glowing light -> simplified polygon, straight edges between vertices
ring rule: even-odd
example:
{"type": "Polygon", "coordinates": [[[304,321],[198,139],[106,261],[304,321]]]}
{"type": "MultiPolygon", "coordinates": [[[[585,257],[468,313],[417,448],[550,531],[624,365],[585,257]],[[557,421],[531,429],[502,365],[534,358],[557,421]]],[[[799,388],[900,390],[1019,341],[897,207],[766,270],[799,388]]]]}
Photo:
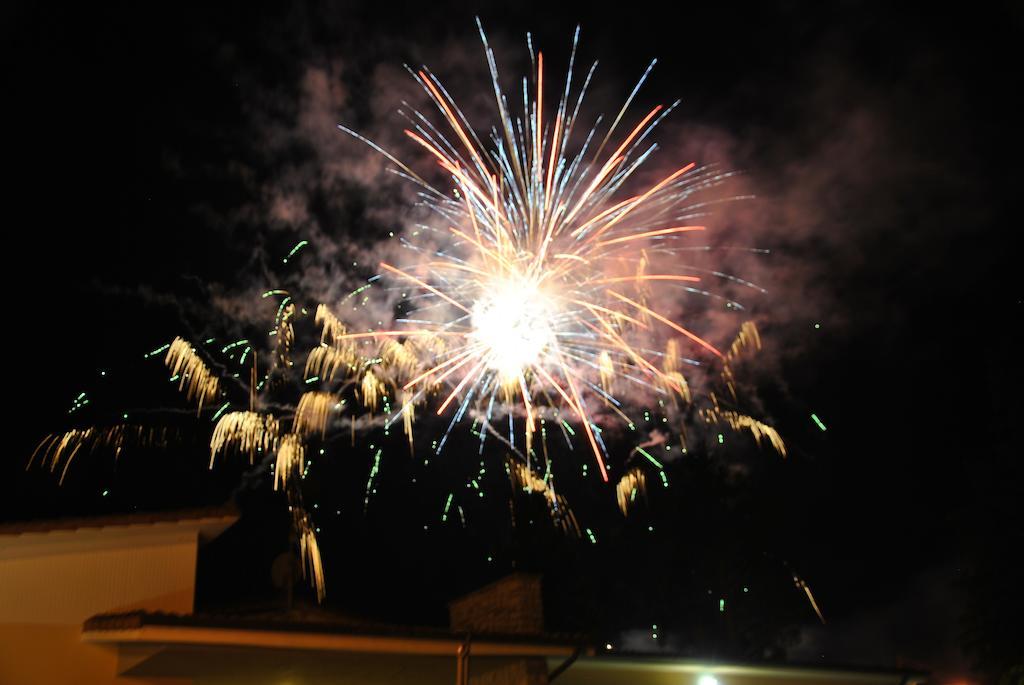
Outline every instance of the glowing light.
{"type": "Polygon", "coordinates": [[[713,676],[709,674],[706,674],[699,677],[697,681],[697,685],[719,685],[719,681],[713,676]]]}
{"type": "Polygon", "coordinates": [[[518,378],[526,368],[539,361],[546,349],[554,340],[551,323],[553,315],[550,300],[533,284],[522,282],[507,281],[498,283],[475,304],[472,310],[471,324],[473,329],[471,337],[485,345],[488,367],[499,372],[506,381],[518,378]]]}
{"type": "Polygon", "coordinates": [[[822,432],[825,432],[827,429],[825,425],[816,414],[812,413],[811,418],[822,432]]]}

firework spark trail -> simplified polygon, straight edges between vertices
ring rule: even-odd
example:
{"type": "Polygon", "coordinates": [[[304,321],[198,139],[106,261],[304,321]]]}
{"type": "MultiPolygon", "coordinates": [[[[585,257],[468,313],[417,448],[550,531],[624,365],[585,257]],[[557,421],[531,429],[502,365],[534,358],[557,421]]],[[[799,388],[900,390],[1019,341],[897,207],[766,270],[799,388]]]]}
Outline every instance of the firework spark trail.
{"type": "MultiPolygon", "coordinates": [[[[814,596],[808,583],[794,571],[790,570],[795,587],[803,592],[806,597],[808,602],[822,624],[826,626],[826,620],[820,607],[814,596]]],[[[787,567],[789,566],[783,562],[787,567]]]]}
{"type": "MultiPolygon", "coordinates": [[[[293,524],[293,528],[298,538],[302,574],[316,590],[318,601],[322,602],[326,596],[326,583],[323,565],[314,526],[309,515],[298,499],[294,499],[290,496],[293,524]]],[[[298,491],[290,490],[289,493],[298,491]]]]}
{"type": "Polygon", "coordinates": [[[628,515],[630,509],[638,494],[644,495],[646,490],[646,475],[644,471],[637,467],[635,467],[622,476],[616,487],[616,497],[619,508],[624,516],[628,515]]]}
{"type": "Polygon", "coordinates": [[[522,462],[514,462],[510,459],[507,463],[507,469],[510,478],[515,488],[526,493],[543,496],[548,507],[553,522],[566,533],[571,533],[578,537],[582,534],[574,513],[563,496],[556,492],[549,472],[544,478],[536,475],[528,465],[522,462]]]}
{"type": "Polygon", "coordinates": [[[88,445],[88,452],[94,452],[101,447],[112,449],[116,460],[128,446],[146,446],[166,443],[170,431],[166,428],[158,429],[135,425],[118,424],[105,428],[93,426],[82,429],[72,429],[60,434],[50,434],[39,443],[26,464],[27,471],[39,456],[41,464],[52,472],[63,463],[59,480],[62,484],[75,457],[88,445]]]}
{"type": "Polygon", "coordinates": [[[279,423],[274,416],[251,411],[228,412],[222,416],[215,426],[210,443],[210,468],[213,467],[216,456],[224,453],[231,447],[248,454],[251,462],[256,451],[269,452],[276,447],[279,431],[279,423]]]}
{"type": "Polygon", "coordinates": [[[274,489],[284,489],[288,484],[289,479],[298,474],[302,473],[305,467],[305,448],[301,436],[290,432],[281,438],[277,446],[277,454],[274,472],[274,489]]]}
{"type": "Polygon", "coordinates": [[[198,408],[200,413],[204,404],[216,400],[220,393],[218,377],[214,376],[195,350],[187,341],[180,337],[176,337],[169,347],[165,359],[165,363],[172,373],[172,378],[179,378],[179,389],[185,390],[188,400],[197,400],[198,408]]]}
{"type": "Polygon", "coordinates": [[[302,435],[310,435],[319,433],[321,437],[325,436],[329,417],[331,412],[340,407],[340,400],[332,394],[318,391],[304,393],[298,403],[293,421],[293,432],[302,435]]]}

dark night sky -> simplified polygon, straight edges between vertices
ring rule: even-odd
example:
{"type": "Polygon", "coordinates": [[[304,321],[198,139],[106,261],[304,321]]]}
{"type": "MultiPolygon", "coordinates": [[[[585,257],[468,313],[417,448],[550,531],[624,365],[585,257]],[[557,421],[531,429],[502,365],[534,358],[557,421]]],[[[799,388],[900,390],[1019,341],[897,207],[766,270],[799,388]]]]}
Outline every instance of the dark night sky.
{"type": "MultiPolygon", "coordinates": [[[[818,629],[797,596],[795,622],[805,628],[796,658],[933,668],[944,674],[962,673],[967,661],[956,648],[963,632],[974,627],[999,655],[1019,647],[1022,595],[1006,556],[1021,545],[1023,483],[1015,430],[1021,411],[1019,337],[1012,333],[1022,313],[1016,197],[1021,187],[1019,129],[1021,10],[1007,2],[951,10],[890,8],[888,3],[786,3],[752,5],[676,3],[665,9],[594,12],[594,4],[501,8],[392,3],[300,3],[287,10],[255,10],[248,2],[95,9],[15,3],[4,9],[8,184],[8,331],[9,439],[0,493],[0,520],[214,503],[228,498],[244,468],[204,471],[201,436],[186,437],[183,453],[124,460],[115,471],[99,457],[74,469],[61,490],[48,475],[21,469],[40,436],[69,427],[67,409],[83,389],[131,409],[185,405],[169,390],[147,392],[142,354],[177,334],[229,336],[240,329],[223,314],[267,285],[279,255],[310,233],[341,257],[399,219],[381,208],[394,194],[360,195],[360,178],[320,173],[324,161],[365,154],[319,124],[333,118],[372,132],[401,126],[385,109],[395,99],[391,77],[404,61],[478,79],[483,65],[472,17],[479,14],[501,54],[518,54],[527,30],[559,65],[576,22],[581,22],[584,57],[601,59],[596,97],[617,100],[653,56],[660,62],[639,104],[683,98],[667,132],[685,149],[745,171],[762,204],[734,221],[774,252],[775,287],[759,310],[767,340],[776,339],[772,367],[784,381],[765,391],[765,404],[795,450],[789,464],[760,468],[738,514],[719,515],[694,483],[690,510],[660,504],[696,556],[713,553],[722,538],[765,549],[754,581],[793,590],[783,570],[775,580],[763,569],[791,562],[811,582],[831,622],[818,629]],[[307,223],[289,227],[274,202],[283,193],[302,198],[307,223]],[[814,410],[830,428],[821,435],[806,418],[814,410]]],[[[428,615],[446,598],[499,572],[478,563],[490,543],[447,534],[411,542],[395,514],[364,525],[356,515],[326,535],[327,556],[378,599],[332,605],[412,620],[428,615]],[[413,580],[393,568],[463,546],[477,564],[429,568],[413,580]],[[424,597],[411,618],[400,617],[403,598],[424,597]]],[[[666,543],[637,541],[638,530],[615,533],[593,586],[614,575],[609,604],[629,603],[630,583],[643,581],[623,557],[670,570],[709,565],[666,543]]],[[[658,604],[638,590],[637,608],[616,622],[597,611],[602,632],[650,627],[643,607],[658,604]]],[[[546,541],[522,554],[546,570],[566,553],[546,541]]],[[[680,467],[679,476],[702,477],[704,467],[680,467]]],[[[736,575],[735,569],[705,570],[709,577],[736,575]]]]}

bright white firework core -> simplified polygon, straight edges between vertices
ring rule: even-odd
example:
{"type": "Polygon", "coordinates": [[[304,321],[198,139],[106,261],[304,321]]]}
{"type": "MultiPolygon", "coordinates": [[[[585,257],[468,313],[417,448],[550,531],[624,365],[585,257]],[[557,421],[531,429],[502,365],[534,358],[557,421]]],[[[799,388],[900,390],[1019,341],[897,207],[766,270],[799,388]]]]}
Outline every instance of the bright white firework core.
{"type": "Polygon", "coordinates": [[[552,317],[554,313],[549,300],[535,285],[527,282],[504,281],[497,283],[493,289],[483,295],[473,307],[471,320],[474,338],[485,345],[488,366],[501,374],[504,380],[508,381],[518,377],[525,368],[539,361],[547,348],[553,341],[552,317]]]}

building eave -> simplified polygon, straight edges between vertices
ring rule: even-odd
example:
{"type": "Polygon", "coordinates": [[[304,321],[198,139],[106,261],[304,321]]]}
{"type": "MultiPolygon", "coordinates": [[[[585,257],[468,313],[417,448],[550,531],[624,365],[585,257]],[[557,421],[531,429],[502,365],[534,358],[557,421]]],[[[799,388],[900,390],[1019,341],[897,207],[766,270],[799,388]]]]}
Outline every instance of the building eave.
{"type": "Polygon", "coordinates": [[[292,624],[276,627],[265,622],[249,622],[242,620],[220,620],[199,616],[180,616],[139,613],[121,616],[98,616],[85,622],[81,636],[82,641],[99,644],[173,646],[197,646],[329,651],[338,653],[395,654],[430,656],[453,656],[468,643],[474,657],[567,657],[581,649],[580,643],[557,636],[513,636],[481,635],[426,628],[407,628],[385,629],[374,627],[296,625],[292,624]]]}

